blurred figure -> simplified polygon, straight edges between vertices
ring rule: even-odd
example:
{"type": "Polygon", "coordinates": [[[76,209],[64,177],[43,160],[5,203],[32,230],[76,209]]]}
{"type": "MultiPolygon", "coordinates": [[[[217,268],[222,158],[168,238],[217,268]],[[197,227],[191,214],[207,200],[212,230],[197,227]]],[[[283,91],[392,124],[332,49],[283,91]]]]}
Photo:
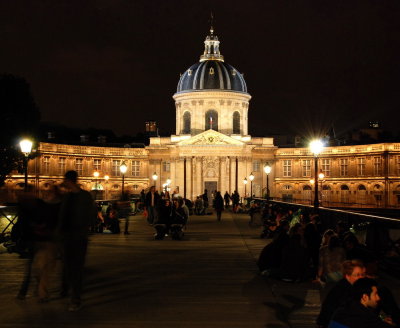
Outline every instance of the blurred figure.
{"type": "Polygon", "coordinates": [[[20,195],[18,201],[18,220],[13,228],[11,237],[16,245],[16,250],[22,258],[28,258],[25,267],[24,277],[18,293],[17,298],[23,300],[25,298],[29,288],[31,278],[33,263],[35,245],[36,241],[36,237],[34,233],[34,226],[39,222],[40,214],[41,200],[36,197],[30,187],[28,190],[20,195]]]}
{"type": "Polygon", "coordinates": [[[224,201],[222,197],[220,192],[218,191],[217,191],[215,196],[214,203],[214,207],[216,211],[217,215],[217,220],[220,221],[221,221],[222,212],[224,209],[224,201]]]}
{"type": "Polygon", "coordinates": [[[70,291],[70,304],[68,308],[69,311],[75,311],[81,309],[81,298],[83,271],[88,243],[88,233],[90,224],[96,215],[96,208],[93,200],[89,192],[81,189],[77,182],[78,176],[76,171],[68,171],[65,175],[63,184],[68,192],[64,197],[61,204],[59,223],[57,230],[62,244],[63,253],[64,269],[62,280],[62,296],[66,296],[70,291]]]}
{"type": "Polygon", "coordinates": [[[55,267],[58,250],[58,246],[55,240],[55,231],[57,226],[62,196],[58,186],[54,185],[46,194],[40,210],[40,221],[38,221],[34,227],[34,232],[36,241],[35,246],[35,253],[33,265],[36,279],[38,283],[38,292],[39,302],[47,302],[49,299],[49,293],[48,289],[49,283],[49,278],[55,267]]]}
{"type": "Polygon", "coordinates": [[[195,213],[196,215],[200,215],[204,214],[204,203],[202,197],[198,196],[197,197],[195,203],[195,213]]]}

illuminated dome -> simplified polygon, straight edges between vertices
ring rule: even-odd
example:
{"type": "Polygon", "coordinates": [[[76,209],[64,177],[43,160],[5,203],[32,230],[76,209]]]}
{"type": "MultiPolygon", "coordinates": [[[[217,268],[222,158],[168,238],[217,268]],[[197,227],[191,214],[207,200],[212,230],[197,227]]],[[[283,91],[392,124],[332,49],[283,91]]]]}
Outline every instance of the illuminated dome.
{"type": "Polygon", "coordinates": [[[224,59],[219,50],[219,41],[217,36],[212,32],[214,32],[212,27],[209,34],[204,42],[205,46],[204,54],[200,58],[200,62],[193,65],[181,75],[177,88],[177,93],[207,90],[220,90],[233,91],[247,93],[247,87],[244,79],[241,73],[232,66],[224,62],[224,59]]]}

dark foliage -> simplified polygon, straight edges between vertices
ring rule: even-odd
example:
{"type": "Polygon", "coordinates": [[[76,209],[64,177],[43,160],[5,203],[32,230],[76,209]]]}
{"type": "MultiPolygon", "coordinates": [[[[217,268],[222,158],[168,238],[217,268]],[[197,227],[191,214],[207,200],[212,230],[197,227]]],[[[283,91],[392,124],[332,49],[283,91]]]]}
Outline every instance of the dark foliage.
{"type": "Polygon", "coordinates": [[[12,170],[20,168],[19,167],[22,156],[20,152],[18,142],[23,137],[31,137],[34,141],[40,117],[40,112],[32,97],[29,84],[22,78],[7,74],[2,74],[0,77],[0,120],[1,124],[0,135],[0,186],[3,186],[5,180],[12,170]]]}

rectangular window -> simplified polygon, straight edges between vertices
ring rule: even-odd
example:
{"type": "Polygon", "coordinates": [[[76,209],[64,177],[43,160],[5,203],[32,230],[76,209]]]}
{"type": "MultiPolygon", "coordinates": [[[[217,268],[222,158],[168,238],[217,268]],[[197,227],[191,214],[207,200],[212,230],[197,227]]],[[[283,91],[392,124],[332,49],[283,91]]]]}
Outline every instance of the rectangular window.
{"type": "Polygon", "coordinates": [[[357,158],[357,175],[361,176],[365,175],[365,170],[366,162],[365,158],[357,158]]]}
{"type": "Polygon", "coordinates": [[[101,159],[94,159],[93,162],[93,167],[94,171],[102,172],[101,171],[101,159]]]}
{"type": "Polygon", "coordinates": [[[253,161],[253,170],[251,171],[258,172],[260,171],[260,161],[253,161]]]}
{"type": "Polygon", "coordinates": [[[134,177],[140,176],[140,161],[134,160],[132,162],[132,176],[136,176],[134,177]]]}
{"type": "Polygon", "coordinates": [[[50,156],[44,156],[43,161],[43,174],[49,174],[50,172],[50,156]]]}
{"type": "Polygon", "coordinates": [[[340,176],[347,176],[348,174],[348,159],[346,158],[342,158],[344,159],[340,159],[340,176]]]}
{"type": "Polygon", "coordinates": [[[307,159],[309,160],[302,160],[302,176],[305,177],[310,177],[311,175],[311,160],[307,159]]]}
{"type": "Polygon", "coordinates": [[[164,161],[163,164],[163,171],[166,172],[170,172],[170,162],[168,161],[164,161]]]}
{"type": "Polygon", "coordinates": [[[377,176],[381,176],[382,172],[381,157],[379,156],[377,156],[373,158],[374,162],[374,175],[377,176]]]}
{"type": "Polygon", "coordinates": [[[329,177],[330,176],[331,160],[329,159],[322,159],[322,160],[321,166],[322,172],[325,176],[325,177],[329,177]]]}
{"type": "Polygon", "coordinates": [[[291,160],[283,160],[283,176],[286,177],[291,177],[292,175],[292,169],[291,160]]]}
{"type": "Polygon", "coordinates": [[[75,169],[78,174],[78,176],[82,176],[83,172],[83,159],[81,158],[77,158],[75,161],[75,169]]]}
{"type": "Polygon", "coordinates": [[[120,168],[121,162],[120,160],[113,160],[112,163],[112,172],[113,176],[121,176],[120,168]]]}
{"type": "Polygon", "coordinates": [[[66,158],[64,157],[60,157],[59,160],[58,166],[58,170],[59,174],[64,175],[66,171],[66,158]]]}
{"type": "Polygon", "coordinates": [[[400,156],[397,156],[397,175],[400,175],[400,156]]]}

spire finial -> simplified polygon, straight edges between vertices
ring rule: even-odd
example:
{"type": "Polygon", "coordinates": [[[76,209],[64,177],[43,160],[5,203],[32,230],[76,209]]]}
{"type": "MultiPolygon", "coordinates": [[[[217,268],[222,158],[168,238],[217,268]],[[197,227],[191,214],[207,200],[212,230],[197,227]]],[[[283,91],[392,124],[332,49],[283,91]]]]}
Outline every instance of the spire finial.
{"type": "Polygon", "coordinates": [[[212,37],[214,30],[213,26],[214,24],[214,16],[212,11],[211,10],[210,17],[210,34],[212,37]]]}
{"type": "Polygon", "coordinates": [[[211,10],[209,22],[210,24],[210,33],[206,38],[204,42],[205,46],[205,49],[203,55],[202,54],[199,61],[212,60],[224,61],[224,59],[219,50],[219,42],[218,38],[214,33],[214,25],[215,21],[214,16],[212,11],[211,10]]]}

